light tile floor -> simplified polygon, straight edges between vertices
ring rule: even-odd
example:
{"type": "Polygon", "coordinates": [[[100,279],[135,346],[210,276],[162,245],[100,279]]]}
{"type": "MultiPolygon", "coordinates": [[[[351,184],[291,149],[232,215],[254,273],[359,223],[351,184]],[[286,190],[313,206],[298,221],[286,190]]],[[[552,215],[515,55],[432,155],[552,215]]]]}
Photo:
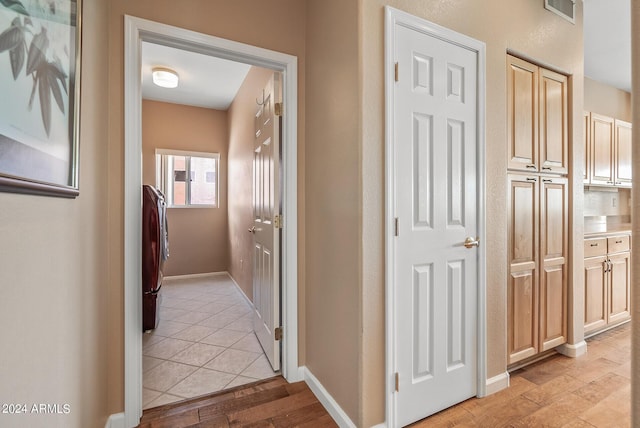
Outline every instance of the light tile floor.
{"type": "Polygon", "coordinates": [[[143,335],[143,405],[145,409],[237,386],[276,375],[272,369],[253,331],[253,314],[250,306],[233,281],[227,274],[195,278],[165,280],[162,289],[162,299],[160,309],[160,322],[157,329],[143,335]]]}

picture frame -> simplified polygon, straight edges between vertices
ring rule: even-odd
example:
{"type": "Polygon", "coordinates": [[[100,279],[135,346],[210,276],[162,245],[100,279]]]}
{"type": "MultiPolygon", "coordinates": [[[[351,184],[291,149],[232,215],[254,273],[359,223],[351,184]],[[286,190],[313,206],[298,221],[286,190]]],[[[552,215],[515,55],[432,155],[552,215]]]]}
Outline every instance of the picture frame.
{"type": "Polygon", "coordinates": [[[21,193],[48,196],[74,198],[79,195],[79,138],[80,124],[81,0],[0,0],[0,92],[4,99],[0,104],[0,192],[21,193]]]}

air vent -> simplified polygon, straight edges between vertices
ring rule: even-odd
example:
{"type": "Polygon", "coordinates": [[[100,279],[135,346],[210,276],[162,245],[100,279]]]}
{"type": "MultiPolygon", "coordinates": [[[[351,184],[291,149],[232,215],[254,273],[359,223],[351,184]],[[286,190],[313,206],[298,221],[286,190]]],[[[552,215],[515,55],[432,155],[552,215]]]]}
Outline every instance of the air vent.
{"type": "Polygon", "coordinates": [[[545,9],[546,9],[558,15],[567,20],[573,24],[575,24],[575,0],[545,0],[545,9]]]}

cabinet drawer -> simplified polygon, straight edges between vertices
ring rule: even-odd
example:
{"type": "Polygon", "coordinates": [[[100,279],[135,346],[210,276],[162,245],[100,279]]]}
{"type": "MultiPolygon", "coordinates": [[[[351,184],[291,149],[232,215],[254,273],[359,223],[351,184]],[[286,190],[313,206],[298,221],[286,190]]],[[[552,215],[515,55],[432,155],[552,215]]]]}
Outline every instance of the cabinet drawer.
{"type": "Polygon", "coordinates": [[[624,251],[628,251],[630,248],[630,241],[628,235],[623,235],[621,236],[609,237],[607,245],[608,245],[608,253],[615,253],[624,251]]]}
{"type": "Polygon", "coordinates": [[[607,253],[607,238],[595,238],[591,239],[584,239],[584,257],[592,257],[606,255],[607,253]]]}

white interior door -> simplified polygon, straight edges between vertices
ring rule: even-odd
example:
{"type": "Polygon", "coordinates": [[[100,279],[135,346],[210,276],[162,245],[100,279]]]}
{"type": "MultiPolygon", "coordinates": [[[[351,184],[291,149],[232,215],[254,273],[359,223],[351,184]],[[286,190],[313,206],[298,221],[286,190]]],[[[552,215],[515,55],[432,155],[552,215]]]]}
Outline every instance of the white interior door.
{"type": "Polygon", "coordinates": [[[396,425],[402,426],[423,418],[475,395],[477,390],[477,320],[478,252],[477,187],[480,183],[477,164],[478,120],[478,52],[396,23],[394,53],[398,65],[393,99],[394,119],[394,206],[397,229],[393,244],[395,296],[395,357],[397,374],[396,425]]]}
{"type": "Polygon", "coordinates": [[[276,105],[281,99],[281,73],[274,73],[262,94],[257,95],[258,104],[255,119],[255,130],[253,176],[253,203],[254,221],[250,230],[254,236],[253,275],[254,330],[274,370],[280,370],[280,337],[276,337],[276,330],[280,325],[280,230],[279,226],[280,212],[280,117],[275,111],[276,105]]]}

